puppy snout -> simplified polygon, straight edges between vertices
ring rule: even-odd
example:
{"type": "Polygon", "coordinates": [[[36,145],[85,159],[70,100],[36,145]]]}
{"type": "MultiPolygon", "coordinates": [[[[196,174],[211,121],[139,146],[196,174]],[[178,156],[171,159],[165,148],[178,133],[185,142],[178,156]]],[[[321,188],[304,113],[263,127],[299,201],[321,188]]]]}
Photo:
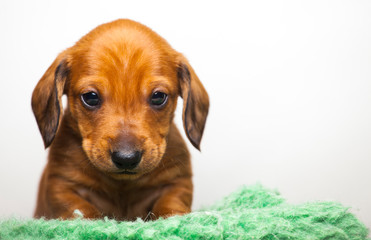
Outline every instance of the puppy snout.
{"type": "Polygon", "coordinates": [[[116,167],[120,169],[124,169],[131,170],[138,166],[139,162],[140,163],[142,156],[142,152],[136,151],[116,151],[111,153],[111,157],[112,161],[116,167]]]}

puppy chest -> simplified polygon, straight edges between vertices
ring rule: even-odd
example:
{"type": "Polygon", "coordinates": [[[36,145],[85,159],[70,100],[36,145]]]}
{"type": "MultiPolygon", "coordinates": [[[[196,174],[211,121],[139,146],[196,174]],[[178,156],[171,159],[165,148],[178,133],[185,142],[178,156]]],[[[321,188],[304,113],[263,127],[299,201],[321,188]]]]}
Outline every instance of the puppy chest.
{"type": "Polygon", "coordinates": [[[98,209],[102,214],[102,216],[108,216],[109,218],[113,218],[117,220],[134,220],[139,217],[140,218],[145,219],[149,217],[153,206],[157,199],[161,196],[162,192],[162,188],[144,189],[136,189],[136,190],[116,192],[107,194],[108,193],[101,193],[87,188],[81,187],[76,190],[78,195],[98,209]]]}

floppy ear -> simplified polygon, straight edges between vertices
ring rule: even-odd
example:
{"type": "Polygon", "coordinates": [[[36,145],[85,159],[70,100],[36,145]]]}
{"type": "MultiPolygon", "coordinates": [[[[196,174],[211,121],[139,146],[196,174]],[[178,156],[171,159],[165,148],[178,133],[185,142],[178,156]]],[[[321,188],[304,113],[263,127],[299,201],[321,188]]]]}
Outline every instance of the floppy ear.
{"type": "Polygon", "coordinates": [[[206,91],[193,69],[190,65],[187,60],[183,58],[178,66],[178,77],[180,88],[180,95],[183,99],[183,123],[186,134],[188,138],[194,147],[200,150],[200,144],[204,129],[208,113],[209,105],[209,99],[208,95],[206,91]]]}
{"type": "Polygon", "coordinates": [[[33,92],[31,105],[41,134],[43,139],[45,148],[49,147],[55,137],[62,115],[62,110],[63,110],[61,98],[63,94],[66,81],[69,74],[69,70],[66,59],[64,58],[65,54],[61,53],[48,69],[39,81],[33,92]]]}

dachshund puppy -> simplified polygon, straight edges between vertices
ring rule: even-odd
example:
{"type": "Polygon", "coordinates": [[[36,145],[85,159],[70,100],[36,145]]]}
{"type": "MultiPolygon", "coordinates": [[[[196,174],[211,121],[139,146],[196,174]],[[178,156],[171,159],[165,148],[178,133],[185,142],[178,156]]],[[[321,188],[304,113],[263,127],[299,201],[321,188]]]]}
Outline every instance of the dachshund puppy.
{"type": "Polygon", "coordinates": [[[97,27],[81,39],[72,47],[60,53],[38,83],[32,94],[32,107],[45,147],[49,149],[48,161],[42,176],[39,188],[35,217],[56,218],[66,219],[73,218],[75,210],[80,210],[84,217],[94,219],[106,216],[119,220],[152,219],[190,212],[193,192],[192,176],[190,156],[185,143],[173,121],[178,96],[183,97],[183,124],[186,135],[195,148],[199,148],[209,108],[209,99],[207,93],[188,61],[162,38],[149,28],[131,20],[118,20],[97,27]],[[61,99],[63,94],[67,95],[68,103],[64,112],[61,99]]]}

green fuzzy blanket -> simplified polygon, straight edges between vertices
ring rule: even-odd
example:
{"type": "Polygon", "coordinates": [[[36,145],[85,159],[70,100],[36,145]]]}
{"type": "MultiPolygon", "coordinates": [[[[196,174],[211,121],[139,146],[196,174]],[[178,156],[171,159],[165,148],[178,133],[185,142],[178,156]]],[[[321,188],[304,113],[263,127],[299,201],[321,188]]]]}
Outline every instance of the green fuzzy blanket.
{"type": "Polygon", "coordinates": [[[146,222],[139,219],[134,222],[119,222],[108,219],[93,221],[79,219],[66,221],[56,220],[21,220],[14,218],[6,220],[0,220],[0,239],[110,239],[262,239],[266,240],[275,239],[334,239],[338,240],[347,239],[367,239],[368,231],[362,223],[341,204],[332,202],[319,202],[296,205],[287,204],[277,192],[266,189],[260,185],[244,187],[226,197],[215,205],[186,215],[146,222]]]}

